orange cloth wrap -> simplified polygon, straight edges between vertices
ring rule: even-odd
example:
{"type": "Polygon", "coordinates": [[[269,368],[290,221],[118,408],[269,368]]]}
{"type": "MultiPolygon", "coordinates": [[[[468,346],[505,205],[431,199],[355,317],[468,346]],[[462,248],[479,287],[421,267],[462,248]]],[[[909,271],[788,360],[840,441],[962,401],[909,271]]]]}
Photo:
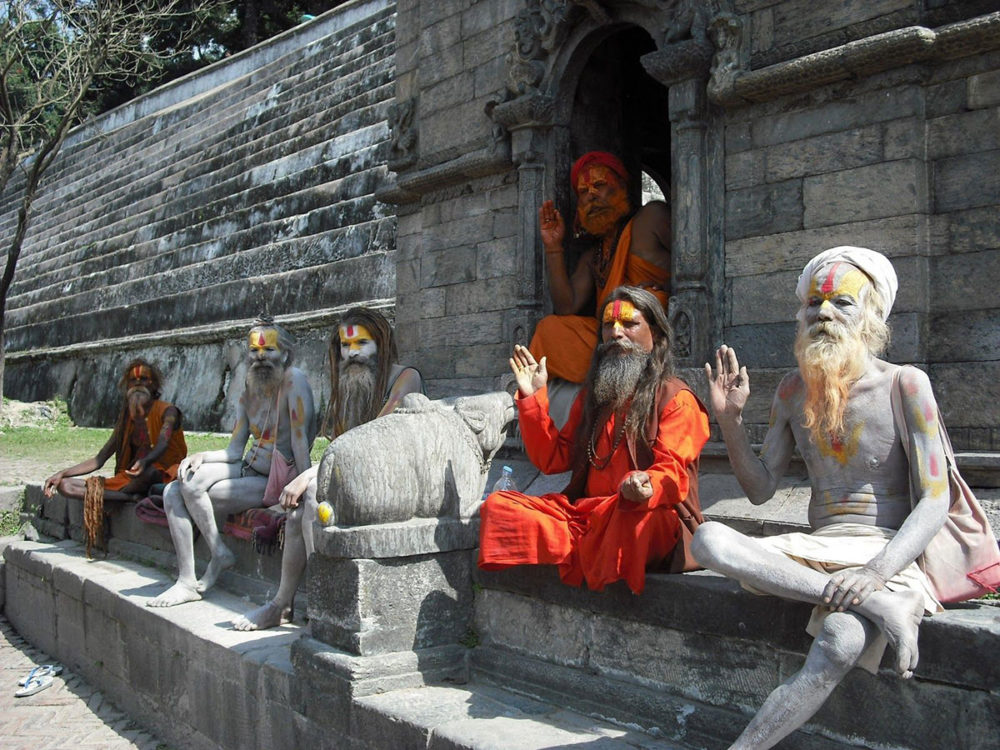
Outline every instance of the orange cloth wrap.
{"type": "MultiPolygon", "coordinates": [[[[172,434],[165,453],[153,464],[163,473],[163,482],[169,482],[176,478],[178,465],[188,453],[181,426],[177,424],[172,434]]],[[[123,439],[124,447],[122,459],[116,466],[116,474],[105,481],[105,490],[119,490],[127,485],[133,478],[125,473],[134,463],[131,439],[133,423],[129,418],[123,439]]],[[[164,413],[173,405],[167,402],[156,400],[150,406],[146,415],[147,431],[151,441],[150,450],[155,447],[162,429],[164,413]]]]}
{"type": "MultiPolygon", "coordinates": [[[[538,497],[504,491],[491,494],[481,506],[479,567],[491,571],[522,564],[557,564],[562,581],[573,586],[585,581],[590,589],[599,590],[616,580],[624,580],[636,595],[643,591],[646,571],[670,556],[681,532],[675,505],[687,496],[689,485],[688,465],[696,461],[709,434],[708,417],[692,393],[682,389],[660,414],[657,436],[653,446],[653,463],[648,467],[635,467],[623,439],[605,469],[588,468],[586,495],[573,505],[564,494],[553,493],[538,497]],[[627,474],[637,468],[648,472],[654,494],[646,504],[635,504],[619,498],[618,488],[627,474]]],[[[579,395],[562,430],[557,430],[549,417],[547,392],[544,388],[532,397],[518,399],[520,424],[526,451],[534,464],[546,474],[570,470],[575,433],[582,415],[584,393],[579,395]]],[[[614,439],[614,423],[609,421],[598,435],[596,455],[607,456],[614,439]]]]}
{"type": "Polygon", "coordinates": [[[624,284],[645,287],[658,298],[666,310],[671,273],[631,253],[632,221],[628,221],[618,241],[606,284],[597,293],[595,317],[574,315],[548,315],[537,324],[529,349],[537,361],[546,356],[548,376],[581,384],[585,380],[598,339],[601,302],[615,289],[624,284]]]}

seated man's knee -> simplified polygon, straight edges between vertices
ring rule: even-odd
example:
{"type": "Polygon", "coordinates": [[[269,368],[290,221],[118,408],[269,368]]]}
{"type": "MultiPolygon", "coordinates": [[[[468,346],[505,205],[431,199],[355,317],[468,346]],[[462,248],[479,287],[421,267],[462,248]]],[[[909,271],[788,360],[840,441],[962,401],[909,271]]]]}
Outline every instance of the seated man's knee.
{"type": "Polygon", "coordinates": [[[700,525],[696,530],[691,543],[691,551],[696,561],[704,567],[712,568],[718,562],[730,536],[730,530],[723,523],[709,521],[700,525]]]}
{"type": "Polygon", "coordinates": [[[867,643],[868,632],[859,615],[852,613],[832,612],[825,618],[822,629],[814,642],[814,649],[834,674],[841,676],[845,674],[854,666],[864,650],[867,643]]]}
{"type": "Polygon", "coordinates": [[[184,508],[184,502],[179,481],[172,481],[164,488],[163,499],[164,510],[169,513],[176,512],[184,508]]]}

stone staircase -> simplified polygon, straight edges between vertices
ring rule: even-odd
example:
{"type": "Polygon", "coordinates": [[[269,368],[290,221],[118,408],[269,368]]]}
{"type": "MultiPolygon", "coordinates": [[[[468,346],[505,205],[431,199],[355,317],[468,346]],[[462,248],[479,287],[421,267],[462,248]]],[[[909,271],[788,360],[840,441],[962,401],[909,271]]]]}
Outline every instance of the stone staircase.
{"type": "MultiPolygon", "coordinates": [[[[187,427],[218,430],[233,407],[221,403],[238,361],[230,349],[256,315],[266,310],[296,334],[320,406],[324,399],[325,344],[331,320],[350,305],[366,303],[386,309],[395,295],[395,215],[374,197],[385,176],[389,133],[386,116],[395,91],[395,3],[390,0],[368,0],[347,4],[226,61],[165,86],[75,129],[49,171],[33,208],[33,216],[7,306],[6,394],[26,401],[65,396],[78,423],[103,424],[117,410],[114,384],[131,356],[150,357],[168,372],[168,397],[184,411],[187,427]]],[[[0,198],[0,237],[12,233],[19,182],[16,178],[0,198]]]]}
{"type": "MultiPolygon", "coordinates": [[[[21,263],[33,272],[21,274],[13,287],[8,316],[9,348],[51,347],[104,337],[110,330],[125,335],[245,316],[265,307],[278,314],[331,306],[339,300],[390,296],[392,274],[384,253],[391,249],[393,231],[380,216],[372,196],[385,167],[386,107],[393,93],[394,7],[387,3],[370,3],[370,14],[327,37],[165,111],[130,122],[114,139],[100,134],[72,146],[52,168],[34,209],[41,220],[31,228],[21,263]],[[144,305],[144,315],[128,314],[135,305],[144,305]],[[375,288],[359,288],[370,280],[375,288]]],[[[0,222],[0,234],[7,233],[15,216],[9,210],[0,222]]]]}

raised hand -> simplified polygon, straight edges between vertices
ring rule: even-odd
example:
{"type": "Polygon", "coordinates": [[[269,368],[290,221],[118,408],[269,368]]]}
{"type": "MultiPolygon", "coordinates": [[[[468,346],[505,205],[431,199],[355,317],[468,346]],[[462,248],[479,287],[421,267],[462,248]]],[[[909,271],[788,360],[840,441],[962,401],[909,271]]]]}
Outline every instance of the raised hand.
{"type": "Polygon", "coordinates": [[[556,208],[552,200],[546,200],[539,209],[539,223],[540,235],[545,252],[562,252],[565,235],[565,224],[562,216],[556,208]]]}
{"type": "Polygon", "coordinates": [[[745,365],[740,367],[734,349],[722,344],[716,352],[715,361],[715,374],[713,375],[711,364],[706,363],[705,371],[709,386],[709,398],[712,410],[717,420],[727,418],[739,420],[750,394],[749,379],[745,365]]]}
{"type": "Polygon", "coordinates": [[[510,367],[515,376],[522,397],[529,397],[547,384],[546,357],[542,357],[541,362],[537,363],[528,349],[520,345],[515,345],[512,357],[508,360],[510,367]]]}

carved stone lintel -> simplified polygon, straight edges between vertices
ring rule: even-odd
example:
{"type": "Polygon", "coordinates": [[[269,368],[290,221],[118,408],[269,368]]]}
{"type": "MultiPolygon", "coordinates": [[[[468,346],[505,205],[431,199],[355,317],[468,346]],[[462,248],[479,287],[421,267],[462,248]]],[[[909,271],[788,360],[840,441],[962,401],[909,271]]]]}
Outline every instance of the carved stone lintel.
{"type": "Polygon", "coordinates": [[[554,101],[552,97],[544,94],[529,94],[512,100],[497,104],[493,109],[492,115],[495,122],[499,123],[509,130],[526,126],[550,125],[552,121],[554,112],[554,101]]]}
{"type": "Polygon", "coordinates": [[[1000,11],[932,30],[921,26],[911,26],[876,35],[736,76],[725,82],[721,80],[713,93],[713,100],[723,103],[737,102],[743,100],[762,102],[792,93],[811,90],[822,85],[862,75],[868,75],[927,60],[956,58],[1000,48],[1000,11]]]}
{"type": "Polygon", "coordinates": [[[688,39],[641,56],[640,61],[648,74],[665,86],[669,86],[679,81],[707,75],[714,52],[714,46],[707,40],[688,39]]]}
{"type": "Polygon", "coordinates": [[[401,195],[412,193],[422,195],[468,179],[481,177],[508,171],[511,165],[510,147],[505,144],[495,145],[466,154],[447,162],[423,169],[405,172],[400,174],[397,181],[397,190],[402,191],[401,195]]]}

